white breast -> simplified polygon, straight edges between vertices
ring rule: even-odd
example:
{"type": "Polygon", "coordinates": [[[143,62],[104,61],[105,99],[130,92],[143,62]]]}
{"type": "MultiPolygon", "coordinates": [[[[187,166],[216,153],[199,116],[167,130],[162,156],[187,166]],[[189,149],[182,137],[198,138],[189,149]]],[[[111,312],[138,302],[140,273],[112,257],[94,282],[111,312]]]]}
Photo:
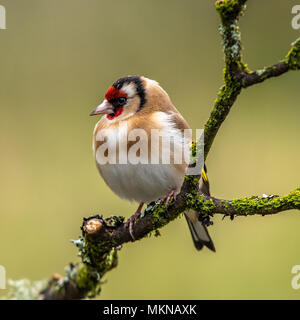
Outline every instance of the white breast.
{"type": "MultiPolygon", "coordinates": [[[[165,196],[172,190],[180,191],[184,177],[184,171],[178,166],[174,166],[174,164],[141,164],[143,163],[133,164],[130,163],[126,164],[104,164],[103,158],[100,157],[102,153],[98,153],[95,149],[95,155],[97,166],[103,178],[112,191],[122,198],[131,201],[149,203],[165,196]]],[[[153,115],[163,122],[162,124],[164,135],[171,135],[173,138],[178,132],[178,140],[175,139],[175,143],[182,144],[182,139],[181,132],[172,125],[171,119],[170,115],[160,112],[153,115]]],[[[113,137],[112,141],[117,141],[122,135],[121,129],[117,128],[111,135],[113,137]]]]}
{"type": "Polygon", "coordinates": [[[99,168],[102,176],[110,188],[120,197],[127,200],[132,201],[148,203],[167,195],[171,190],[176,189],[179,193],[183,180],[183,176],[173,165],[149,164],[116,164],[112,165],[108,164],[106,165],[101,165],[99,168]]]}

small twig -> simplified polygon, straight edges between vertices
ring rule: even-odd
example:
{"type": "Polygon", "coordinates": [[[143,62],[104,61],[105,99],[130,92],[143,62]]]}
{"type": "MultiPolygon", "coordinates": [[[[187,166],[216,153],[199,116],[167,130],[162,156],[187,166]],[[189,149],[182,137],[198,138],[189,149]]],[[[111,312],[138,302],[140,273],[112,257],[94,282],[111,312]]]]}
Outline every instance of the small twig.
{"type": "Polygon", "coordinates": [[[298,38],[292,45],[291,49],[287,55],[284,60],[272,66],[263,68],[263,69],[248,73],[245,73],[241,81],[243,87],[245,88],[264,81],[267,79],[274,77],[277,77],[291,70],[300,70],[300,38],[298,38]]]}

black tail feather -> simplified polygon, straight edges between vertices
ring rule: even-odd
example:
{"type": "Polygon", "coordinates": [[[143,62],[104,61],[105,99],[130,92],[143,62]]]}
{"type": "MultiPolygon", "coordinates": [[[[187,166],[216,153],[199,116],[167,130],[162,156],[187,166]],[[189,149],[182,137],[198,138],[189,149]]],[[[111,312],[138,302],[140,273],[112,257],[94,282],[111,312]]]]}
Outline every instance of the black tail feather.
{"type": "Polygon", "coordinates": [[[194,244],[197,250],[200,250],[205,246],[214,252],[216,251],[212,240],[209,234],[205,225],[203,225],[201,221],[196,221],[198,222],[194,223],[189,219],[187,215],[185,215],[188,224],[192,237],[194,244]]]}

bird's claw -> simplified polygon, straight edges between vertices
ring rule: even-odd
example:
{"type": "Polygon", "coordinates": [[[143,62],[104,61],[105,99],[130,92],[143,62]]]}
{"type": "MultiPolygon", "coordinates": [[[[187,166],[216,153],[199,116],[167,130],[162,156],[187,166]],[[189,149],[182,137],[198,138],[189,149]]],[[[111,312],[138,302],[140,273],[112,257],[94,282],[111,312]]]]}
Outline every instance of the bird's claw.
{"type": "Polygon", "coordinates": [[[135,241],[136,240],[133,234],[133,226],[138,217],[139,217],[140,213],[137,216],[137,213],[136,213],[128,219],[125,223],[125,227],[129,229],[129,232],[133,241],[135,241]]]}
{"type": "Polygon", "coordinates": [[[177,193],[175,189],[174,189],[170,191],[168,195],[163,198],[163,200],[165,204],[166,208],[167,208],[172,197],[173,197],[174,200],[176,200],[177,193]]]}
{"type": "Polygon", "coordinates": [[[125,228],[129,228],[129,232],[133,241],[135,241],[136,240],[133,234],[133,226],[136,220],[140,217],[142,208],[143,207],[143,203],[140,203],[140,204],[137,210],[134,215],[131,216],[125,223],[125,228]]]}

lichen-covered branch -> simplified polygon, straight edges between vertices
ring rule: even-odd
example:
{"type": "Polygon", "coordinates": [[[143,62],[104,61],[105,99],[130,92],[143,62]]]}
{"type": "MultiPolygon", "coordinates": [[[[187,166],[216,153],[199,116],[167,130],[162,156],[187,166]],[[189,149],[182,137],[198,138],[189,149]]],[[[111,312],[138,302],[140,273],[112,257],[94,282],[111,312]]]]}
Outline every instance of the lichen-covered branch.
{"type": "Polygon", "coordinates": [[[275,195],[264,195],[260,197],[256,196],[240,198],[239,199],[227,200],[218,199],[211,197],[211,201],[213,202],[214,206],[213,213],[217,213],[232,217],[237,216],[241,216],[260,215],[262,216],[276,214],[288,210],[295,209],[300,210],[300,188],[299,188],[285,196],[280,197],[275,195]]]}
{"type": "MultiPolygon", "coordinates": [[[[133,229],[136,240],[141,239],[157,229],[162,227],[178,216],[187,209],[193,209],[199,212],[200,218],[209,225],[209,218],[216,214],[222,214],[230,216],[269,215],[292,209],[296,209],[300,210],[300,187],[296,190],[282,197],[275,195],[267,195],[246,197],[230,200],[219,199],[206,195],[197,192],[187,193],[179,200],[175,202],[166,210],[164,204],[156,203],[149,205],[143,214],[143,218],[136,221],[133,227],[133,229]]],[[[105,250],[109,250],[120,246],[127,242],[133,241],[127,228],[125,228],[123,223],[117,224],[112,227],[108,222],[111,218],[105,220],[100,216],[95,216],[85,220],[82,227],[83,233],[81,239],[84,243],[105,244],[105,250]],[[100,227],[92,230],[91,226],[96,224],[100,227]]],[[[87,249],[84,254],[89,254],[87,249]]],[[[114,219],[120,219],[120,217],[114,217],[114,219]]],[[[83,248],[79,248],[81,252],[83,248]]]]}
{"type": "Polygon", "coordinates": [[[224,75],[224,84],[219,91],[219,92],[210,116],[204,127],[205,159],[206,159],[215,137],[219,129],[229,112],[237,97],[241,91],[242,87],[241,81],[242,73],[247,71],[246,65],[242,63],[241,47],[242,49],[240,32],[238,24],[239,17],[244,12],[246,0],[218,0],[216,3],[216,7],[221,19],[221,24],[219,28],[222,37],[225,60],[224,75]]]}
{"type": "MultiPolygon", "coordinates": [[[[25,290],[31,298],[35,295],[38,299],[80,299],[97,295],[100,291],[103,277],[108,271],[117,266],[117,251],[121,249],[122,245],[133,240],[128,229],[124,224],[124,218],[115,216],[106,219],[97,215],[84,220],[82,227],[82,234],[80,238],[73,242],[78,248],[82,263],[71,264],[67,267],[65,277],[55,274],[39,293],[35,290],[25,290]]],[[[290,70],[300,70],[300,38],[294,42],[286,57],[275,65],[251,72],[242,60],[242,50],[241,39],[238,22],[245,9],[246,0],[218,0],[215,5],[220,17],[221,23],[219,30],[221,34],[225,59],[224,76],[224,84],[220,89],[209,118],[205,125],[204,148],[204,156],[206,160],[219,129],[229,113],[232,106],[243,89],[272,77],[280,76],[290,70]]],[[[133,226],[133,235],[137,241],[150,234],[159,235],[159,229],[175,219],[186,210],[191,208],[197,211],[204,224],[210,224],[210,218],[215,214],[222,214],[229,217],[256,215],[269,215],[292,209],[300,209],[300,188],[283,197],[271,195],[255,196],[229,200],[220,199],[199,193],[198,186],[199,176],[186,176],[180,193],[177,197],[176,201],[172,200],[168,208],[160,201],[150,204],[133,226]]],[[[20,297],[24,291],[23,285],[15,285],[15,297],[20,297]]],[[[197,149],[197,142],[192,146],[197,149]]],[[[26,298],[24,293],[22,298],[26,298]]]]}
{"type": "Polygon", "coordinates": [[[269,78],[274,77],[280,76],[290,70],[300,70],[300,38],[298,38],[292,45],[291,49],[283,60],[273,65],[256,71],[243,74],[242,81],[242,86],[245,88],[250,86],[264,81],[269,78]]]}
{"type": "MultiPolygon", "coordinates": [[[[39,299],[79,299],[89,296],[93,297],[99,293],[101,288],[101,281],[106,273],[117,265],[117,252],[123,244],[132,241],[128,228],[124,226],[123,217],[112,217],[105,219],[101,216],[97,215],[84,220],[82,227],[82,235],[79,240],[74,241],[79,250],[79,254],[83,262],[75,266],[71,264],[67,269],[66,276],[62,277],[58,275],[54,275],[46,288],[42,292],[39,299]]],[[[166,209],[163,203],[157,202],[149,205],[143,213],[142,219],[137,220],[133,227],[133,232],[137,241],[152,233],[156,236],[159,235],[158,229],[162,227],[179,216],[181,213],[190,208],[198,211],[200,216],[204,223],[210,224],[210,218],[215,214],[221,214],[228,216],[232,219],[236,216],[263,215],[275,214],[284,211],[294,209],[300,210],[300,187],[294,191],[285,196],[280,197],[273,195],[254,196],[230,200],[219,199],[199,193],[194,188],[192,192],[182,192],[180,198],[166,209]]]]}
{"type": "Polygon", "coordinates": [[[85,298],[92,298],[98,295],[101,290],[102,279],[105,274],[116,266],[118,261],[116,248],[103,247],[103,243],[101,242],[94,243],[85,241],[81,237],[79,240],[73,241],[79,249],[82,257],[82,263],[71,264],[65,268],[66,275],[64,277],[58,274],[54,274],[45,287],[40,292],[37,298],[44,300],[77,300],[85,298]]]}
{"type": "Polygon", "coordinates": [[[279,76],[291,70],[300,70],[300,37],[293,43],[290,50],[284,59],[276,64],[256,71],[250,71],[244,62],[243,64],[241,50],[242,50],[240,33],[238,24],[238,20],[244,11],[246,0],[217,0],[216,7],[221,19],[221,24],[219,29],[222,37],[225,58],[224,77],[224,84],[219,91],[218,95],[209,118],[205,125],[205,159],[206,159],[215,137],[223,122],[226,118],[237,97],[241,93],[242,89],[264,81],[269,78],[279,76]]]}

